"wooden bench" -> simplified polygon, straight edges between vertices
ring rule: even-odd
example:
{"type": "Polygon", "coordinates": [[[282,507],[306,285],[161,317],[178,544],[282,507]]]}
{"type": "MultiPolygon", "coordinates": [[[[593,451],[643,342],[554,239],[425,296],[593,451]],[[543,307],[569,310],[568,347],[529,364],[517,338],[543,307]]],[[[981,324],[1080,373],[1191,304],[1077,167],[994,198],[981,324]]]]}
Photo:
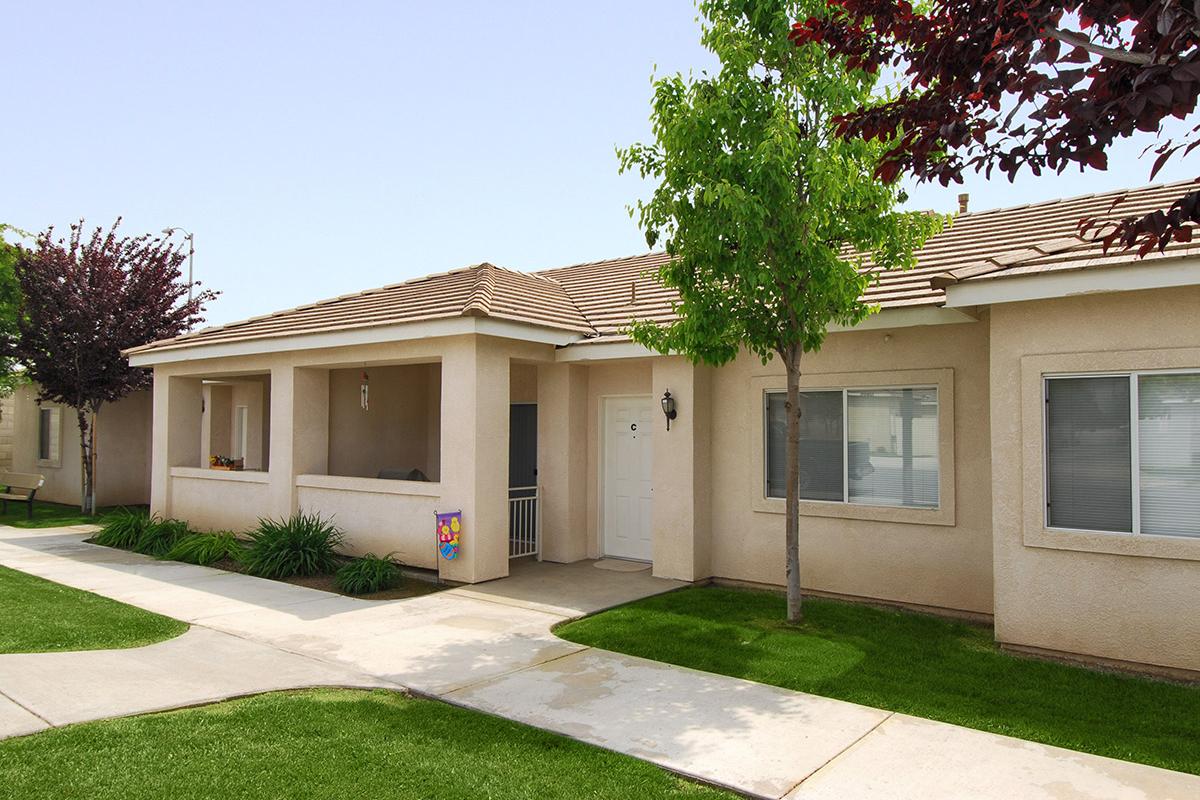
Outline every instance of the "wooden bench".
{"type": "Polygon", "coordinates": [[[0,472],[0,486],[4,486],[4,491],[0,493],[0,500],[4,514],[7,514],[7,503],[10,501],[27,503],[27,518],[32,520],[33,512],[33,503],[36,492],[44,483],[44,476],[40,474],[33,474],[6,472],[0,472]]]}

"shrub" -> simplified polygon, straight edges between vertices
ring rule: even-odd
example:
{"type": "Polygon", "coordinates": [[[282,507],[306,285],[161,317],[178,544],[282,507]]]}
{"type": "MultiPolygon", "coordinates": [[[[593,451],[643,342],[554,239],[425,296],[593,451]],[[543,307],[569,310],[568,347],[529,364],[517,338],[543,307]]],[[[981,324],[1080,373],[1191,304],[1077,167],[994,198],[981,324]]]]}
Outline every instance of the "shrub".
{"type": "Polygon", "coordinates": [[[237,560],[244,549],[233,533],[226,532],[218,533],[190,533],[178,539],[165,556],[166,559],[207,566],[227,558],[237,560]]]}
{"type": "Polygon", "coordinates": [[[121,508],[104,517],[101,530],[91,539],[92,543],[104,546],[129,550],[134,547],[150,522],[149,515],[144,511],[135,509],[121,508]]]}
{"type": "Polygon", "coordinates": [[[318,514],[299,511],[288,518],[279,520],[260,519],[258,527],[248,534],[249,542],[242,560],[249,574],[270,578],[280,578],[330,573],[337,567],[336,547],[342,543],[343,532],[318,514]]]}
{"type": "Polygon", "coordinates": [[[371,594],[395,586],[400,577],[399,567],[390,555],[382,557],[367,552],[367,554],[346,564],[337,570],[335,577],[335,584],[339,590],[348,594],[371,594]]]}
{"type": "Polygon", "coordinates": [[[186,521],[171,519],[163,519],[155,517],[149,520],[131,549],[135,552],[153,556],[159,558],[163,558],[181,538],[189,534],[186,521]]]}

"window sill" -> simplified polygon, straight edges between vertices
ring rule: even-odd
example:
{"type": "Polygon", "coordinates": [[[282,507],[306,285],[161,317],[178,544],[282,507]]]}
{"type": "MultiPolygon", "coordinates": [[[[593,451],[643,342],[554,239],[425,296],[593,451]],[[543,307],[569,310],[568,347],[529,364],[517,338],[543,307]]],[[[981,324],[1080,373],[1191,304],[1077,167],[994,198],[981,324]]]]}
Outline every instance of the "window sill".
{"type": "Polygon", "coordinates": [[[1040,525],[1034,526],[1026,525],[1022,543],[1030,547],[1126,556],[1179,560],[1200,561],[1200,537],[1191,537],[1110,532],[1098,532],[1046,528],[1040,525]]]}
{"type": "MultiPolygon", "coordinates": [[[[953,509],[945,506],[937,508],[916,508],[896,506],[882,506],[801,500],[799,506],[800,515],[806,517],[820,517],[907,524],[920,524],[952,527],[956,524],[953,509]]],[[[753,511],[783,515],[787,512],[784,498],[760,497],[753,504],[753,511]]]]}
{"type": "Polygon", "coordinates": [[[58,469],[62,467],[62,463],[61,460],[48,460],[38,459],[36,462],[36,466],[42,468],[49,468],[58,469]]]}

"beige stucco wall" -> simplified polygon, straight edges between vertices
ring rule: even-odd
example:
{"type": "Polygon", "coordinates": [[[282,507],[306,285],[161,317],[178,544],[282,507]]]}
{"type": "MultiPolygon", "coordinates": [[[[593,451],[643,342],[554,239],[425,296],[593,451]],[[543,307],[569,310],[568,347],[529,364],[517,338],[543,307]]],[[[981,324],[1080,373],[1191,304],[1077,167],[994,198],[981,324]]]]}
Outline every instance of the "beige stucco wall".
{"type": "Polygon", "coordinates": [[[361,408],[361,368],[336,369],[329,372],[329,475],[375,478],[381,469],[422,470],[433,482],[439,479],[437,458],[430,456],[440,452],[440,441],[431,434],[431,430],[440,432],[440,395],[430,389],[435,384],[440,385],[441,372],[438,363],[378,367],[368,370],[369,402],[367,411],[361,408]]]}
{"type": "Polygon", "coordinates": [[[1095,295],[998,305],[992,309],[991,357],[995,591],[997,639],[1005,643],[1200,671],[1200,539],[1044,530],[1042,513],[1043,423],[1041,384],[1044,373],[1122,371],[1139,369],[1200,368],[1200,286],[1130,293],[1095,295]]]}
{"type": "Polygon", "coordinates": [[[263,511],[269,506],[267,478],[263,472],[221,472],[195,467],[176,467],[170,486],[170,513],[164,515],[186,520],[193,530],[244,532],[254,527],[261,516],[270,516],[263,511]]]}
{"type": "MultiPolygon", "coordinates": [[[[97,454],[96,501],[98,506],[146,504],[149,499],[151,393],[143,391],[134,393],[119,402],[103,406],[96,421],[97,454]]],[[[39,406],[36,386],[28,385],[15,390],[11,415],[13,426],[13,471],[42,474],[46,482],[38,492],[37,499],[72,505],[81,503],[82,484],[77,416],[72,408],[49,403],[44,406],[58,408],[62,417],[58,454],[47,462],[38,459],[39,406]]]]}
{"type": "Polygon", "coordinates": [[[345,552],[354,555],[373,553],[377,555],[390,555],[406,565],[429,569],[436,568],[438,559],[432,534],[434,515],[439,508],[441,486],[434,484],[324,476],[303,476],[298,493],[299,507],[307,509],[319,509],[323,515],[330,517],[346,534],[345,552]]]}
{"type": "MultiPolygon", "coordinates": [[[[804,356],[802,385],[814,388],[921,385],[938,384],[942,437],[940,510],[886,508],[837,503],[803,503],[800,536],[801,581],[805,589],[984,614],[992,611],[990,472],[988,421],[988,324],[981,322],[830,334],[821,352],[804,356]]],[[[723,578],[777,585],[785,581],[783,500],[764,497],[763,438],[763,391],[785,389],[785,374],[777,359],[764,366],[757,358],[745,354],[712,376],[712,575],[723,578]]]]}
{"type": "Polygon", "coordinates": [[[150,391],[140,391],[130,395],[119,402],[102,408],[97,420],[97,471],[96,482],[97,504],[101,506],[126,505],[146,505],[149,501],[150,485],[152,397],[150,391]]]}

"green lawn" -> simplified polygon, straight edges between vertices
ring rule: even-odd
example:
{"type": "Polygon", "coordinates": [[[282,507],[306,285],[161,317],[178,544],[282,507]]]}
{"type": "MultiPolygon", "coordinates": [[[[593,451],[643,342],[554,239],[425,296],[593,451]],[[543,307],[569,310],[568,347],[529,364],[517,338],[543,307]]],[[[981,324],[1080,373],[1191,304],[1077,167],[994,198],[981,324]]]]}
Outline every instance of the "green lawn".
{"type": "Polygon", "coordinates": [[[27,509],[26,504],[19,502],[9,502],[7,513],[0,513],[0,524],[21,528],[41,528],[88,524],[98,524],[100,518],[106,513],[115,509],[109,508],[99,508],[95,517],[82,514],[78,506],[65,505],[34,500],[33,520],[26,519],[27,509]]]}
{"type": "Polygon", "coordinates": [[[930,616],[825,600],[805,599],[805,622],[796,628],[785,623],[785,600],[777,594],[717,588],[691,588],[653,597],[562,626],[555,632],[570,641],[657,660],[1097,754],[1200,774],[1200,688],[1096,671],[1008,654],[994,644],[990,628],[930,616]]]}
{"type": "Polygon", "coordinates": [[[187,630],[187,624],[139,609],[90,593],[71,588],[0,566],[0,653],[18,653],[85,650],[136,647],[175,637],[187,630]]]}
{"type": "Polygon", "coordinates": [[[0,771],[8,796],[25,800],[72,798],[131,800],[142,798],[278,798],[324,800],[328,798],[490,798],[732,798],[729,794],[684,781],[649,764],[525,726],[433,701],[411,699],[386,691],[314,690],[263,695],[182,711],[82,724],[0,742],[0,771]]]}

